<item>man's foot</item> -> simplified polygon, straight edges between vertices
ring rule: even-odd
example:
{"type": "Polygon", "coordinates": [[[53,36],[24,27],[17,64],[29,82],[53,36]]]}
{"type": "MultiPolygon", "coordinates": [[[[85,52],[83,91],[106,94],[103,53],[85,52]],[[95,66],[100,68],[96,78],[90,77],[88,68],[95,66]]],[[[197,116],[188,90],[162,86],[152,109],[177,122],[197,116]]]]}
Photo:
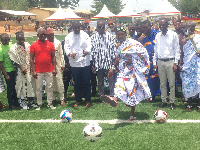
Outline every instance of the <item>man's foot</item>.
{"type": "Polygon", "coordinates": [[[174,103],[170,103],[170,109],[172,109],[172,110],[176,108],[174,103]]]}
{"type": "Polygon", "coordinates": [[[41,108],[41,106],[39,106],[34,110],[40,110],[41,108]]]}
{"type": "Polygon", "coordinates": [[[48,108],[52,109],[56,109],[56,107],[52,105],[47,105],[48,108]]]}
{"type": "Polygon", "coordinates": [[[132,116],[129,116],[131,117],[127,120],[130,121],[136,120],[136,117],[132,116]]]}
{"type": "Polygon", "coordinates": [[[158,108],[162,108],[167,106],[167,103],[163,103],[163,101],[158,107],[158,108]]]}
{"type": "Polygon", "coordinates": [[[82,103],[78,102],[74,104],[74,107],[77,107],[81,105],[81,104],[82,103]]]}
{"type": "Polygon", "coordinates": [[[26,105],[22,107],[24,110],[29,110],[29,107],[26,105]]]}
{"type": "Polygon", "coordinates": [[[61,100],[61,104],[59,105],[64,106],[66,105],[66,104],[64,100],[61,100]]]}
{"type": "Polygon", "coordinates": [[[69,97],[75,97],[75,94],[73,92],[72,95],[69,97]]]}
{"type": "Polygon", "coordinates": [[[200,111],[200,106],[197,106],[197,111],[200,111]]]}
{"type": "Polygon", "coordinates": [[[33,103],[33,104],[30,105],[31,107],[36,108],[39,106],[37,105],[33,103]]]}
{"type": "Polygon", "coordinates": [[[102,95],[100,98],[102,101],[108,104],[113,107],[116,107],[118,103],[117,102],[117,101],[112,98],[114,97],[105,96],[107,95],[102,95]]]}
{"type": "Polygon", "coordinates": [[[186,107],[186,111],[189,111],[193,109],[193,106],[191,105],[187,105],[186,107]]]}
{"type": "Polygon", "coordinates": [[[18,109],[14,106],[12,105],[8,107],[10,108],[8,109],[13,110],[14,110],[18,109]]]}
{"type": "Polygon", "coordinates": [[[89,102],[87,102],[86,105],[86,107],[91,107],[91,103],[89,102]]]}

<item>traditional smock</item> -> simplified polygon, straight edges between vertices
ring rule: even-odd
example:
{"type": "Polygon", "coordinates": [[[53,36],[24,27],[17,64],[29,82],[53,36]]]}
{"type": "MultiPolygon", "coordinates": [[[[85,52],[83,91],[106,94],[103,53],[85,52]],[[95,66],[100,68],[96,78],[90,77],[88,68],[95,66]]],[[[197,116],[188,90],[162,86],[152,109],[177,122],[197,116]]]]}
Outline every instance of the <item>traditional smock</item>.
{"type": "Polygon", "coordinates": [[[24,67],[27,71],[26,75],[23,74],[20,68],[18,68],[17,76],[16,80],[16,84],[15,89],[16,87],[17,97],[19,98],[24,97],[34,97],[35,95],[35,84],[33,76],[31,75],[30,62],[30,44],[26,42],[25,43],[25,48],[22,46],[16,43],[11,47],[9,52],[8,53],[11,60],[15,63],[24,67]]]}
{"type": "Polygon", "coordinates": [[[139,102],[143,100],[151,97],[150,89],[149,88],[145,77],[145,73],[148,73],[149,69],[149,57],[147,52],[143,45],[139,43],[139,42],[132,39],[128,39],[118,48],[122,48],[118,56],[119,58],[119,71],[120,71],[117,76],[117,83],[116,81],[114,92],[115,92],[115,96],[121,99],[126,105],[130,106],[134,106],[138,104],[139,102]],[[126,62],[128,59],[132,59],[132,64],[127,66],[126,62]]]}
{"type": "MultiPolygon", "coordinates": [[[[191,40],[188,40],[184,46],[183,47],[183,53],[184,53],[182,69],[181,75],[182,81],[182,91],[186,100],[189,98],[193,97],[200,93],[200,59],[196,54],[196,52],[191,40]]],[[[200,50],[200,35],[196,34],[195,34],[193,38],[194,42],[195,43],[198,50],[200,50]]]]}

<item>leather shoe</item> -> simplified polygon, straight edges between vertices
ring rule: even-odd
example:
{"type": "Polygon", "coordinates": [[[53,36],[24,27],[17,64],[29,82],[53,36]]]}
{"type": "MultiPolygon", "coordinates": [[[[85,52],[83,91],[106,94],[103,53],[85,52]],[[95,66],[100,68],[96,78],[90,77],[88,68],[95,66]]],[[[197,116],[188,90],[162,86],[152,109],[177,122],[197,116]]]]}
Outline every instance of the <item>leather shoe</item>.
{"type": "Polygon", "coordinates": [[[158,108],[162,108],[167,106],[167,103],[163,103],[163,101],[158,107],[158,108]]]}
{"type": "Polygon", "coordinates": [[[171,110],[175,109],[175,104],[174,103],[170,103],[170,109],[173,109],[171,110]]]}
{"type": "Polygon", "coordinates": [[[14,110],[18,109],[14,106],[12,105],[8,107],[10,108],[8,109],[14,110]]]}

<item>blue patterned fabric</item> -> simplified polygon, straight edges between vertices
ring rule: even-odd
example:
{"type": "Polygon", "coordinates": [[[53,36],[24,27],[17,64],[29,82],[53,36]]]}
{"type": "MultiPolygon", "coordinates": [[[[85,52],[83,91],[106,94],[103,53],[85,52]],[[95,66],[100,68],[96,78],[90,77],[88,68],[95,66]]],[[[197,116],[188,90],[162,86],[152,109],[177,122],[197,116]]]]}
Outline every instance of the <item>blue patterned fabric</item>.
{"type": "Polygon", "coordinates": [[[147,36],[143,39],[141,43],[146,47],[149,57],[150,63],[150,70],[148,75],[146,75],[147,82],[151,92],[152,97],[154,97],[158,95],[160,95],[160,81],[158,75],[158,68],[155,73],[153,70],[153,60],[154,50],[155,42],[155,38],[156,34],[160,31],[156,30],[152,29],[152,30],[151,34],[147,36]]]}
{"type": "MultiPolygon", "coordinates": [[[[184,96],[186,100],[189,98],[193,97],[200,93],[200,59],[196,54],[196,52],[192,43],[191,40],[188,40],[186,44],[184,45],[183,50],[184,55],[183,60],[183,66],[181,74],[182,82],[182,89],[184,96]]],[[[200,35],[196,34],[195,35],[193,38],[194,41],[199,51],[200,49],[200,35]]]]}

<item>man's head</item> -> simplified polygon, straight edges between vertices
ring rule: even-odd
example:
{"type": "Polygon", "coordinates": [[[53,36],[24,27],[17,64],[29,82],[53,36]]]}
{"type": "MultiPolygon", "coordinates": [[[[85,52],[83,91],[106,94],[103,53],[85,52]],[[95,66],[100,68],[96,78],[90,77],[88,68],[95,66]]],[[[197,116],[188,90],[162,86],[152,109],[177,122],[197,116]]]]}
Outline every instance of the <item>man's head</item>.
{"type": "Polygon", "coordinates": [[[98,21],[97,22],[97,29],[96,29],[99,34],[102,35],[105,33],[105,21],[101,20],[100,20],[98,21]]]}
{"type": "Polygon", "coordinates": [[[135,32],[135,27],[133,23],[129,23],[129,24],[128,28],[129,34],[131,37],[134,36],[135,32]]]}
{"type": "Polygon", "coordinates": [[[44,42],[45,42],[46,36],[46,30],[44,28],[40,27],[38,30],[38,32],[37,36],[39,37],[39,41],[44,42]]]}
{"type": "Polygon", "coordinates": [[[121,43],[126,40],[126,34],[127,36],[126,29],[124,27],[121,27],[117,28],[117,37],[120,43],[121,43]]]}
{"type": "Polygon", "coordinates": [[[139,20],[137,20],[137,22],[135,24],[135,29],[137,33],[137,36],[141,36],[142,34],[141,23],[143,23],[139,20]]]}
{"type": "Polygon", "coordinates": [[[52,28],[47,28],[46,32],[47,40],[53,43],[54,41],[54,32],[52,28]]]}
{"type": "Polygon", "coordinates": [[[162,32],[166,32],[169,24],[168,23],[168,19],[166,18],[161,18],[159,21],[159,27],[162,32]]]}
{"type": "Polygon", "coordinates": [[[19,42],[16,42],[20,45],[24,45],[25,40],[24,36],[24,32],[21,30],[15,33],[16,35],[16,40],[19,42]]]}
{"type": "Polygon", "coordinates": [[[197,24],[193,21],[190,21],[186,23],[186,28],[188,32],[190,35],[194,34],[195,29],[196,25],[197,24]]]}
{"type": "Polygon", "coordinates": [[[151,30],[152,25],[151,27],[151,22],[148,20],[146,20],[142,22],[142,32],[146,35],[147,35],[151,34],[152,28],[151,30]]]}
{"type": "Polygon", "coordinates": [[[80,22],[78,21],[73,21],[72,24],[72,28],[75,34],[79,34],[80,32],[80,22]]]}
{"type": "Polygon", "coordinates": [[[115,28],[115,26],[114,19],[109,19],[108,21],[108,25],[111,30],[114,30],[115,28]]]}
{"type": "Polygon", "coordinates": [[[1,36],[1,41],[3,45],[9,45],[10,39],[9,35],[5,33],[2,33],[1,36]]]}
{"type": "Polygon", "coordinates": [[[179,35],[180,31],[181,20],[177,20],[174,25],[175,29],[175,30],[179,35]]]}

